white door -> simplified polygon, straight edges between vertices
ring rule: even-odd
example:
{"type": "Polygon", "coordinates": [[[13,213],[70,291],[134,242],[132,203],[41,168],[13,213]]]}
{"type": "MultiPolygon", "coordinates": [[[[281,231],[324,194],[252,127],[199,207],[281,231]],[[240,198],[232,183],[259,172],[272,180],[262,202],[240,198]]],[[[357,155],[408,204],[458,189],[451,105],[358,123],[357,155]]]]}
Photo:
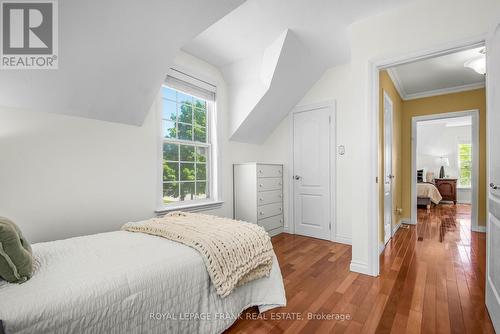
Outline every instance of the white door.
{"type": "Polygon", "coordinates": [[[487,253],[486,304],[493,324],[497,333],[500,333],[500,219],[500,151],[498,147],[500,140],[500,64],[500,25],[498,25],[496,30],[492,36],[487,41],[487,101],[488,161],[488,215],[487,238],[487,253]]]}
{"type": "Polygon", "coordinates": [[[293,114],[293,143],[294,215],[295,233],[316,238],[331,240],[330,231],[330,176],[331,126],[331,109],[326,107],[317,109],[298,112],[293,114]]]}
{"type": "Polygon", "coordinates": [[[384,205],[384,243],[387,243],[391,237],[392,233],[392,181],[393,177],[392,170],[392,145],[393,103],[389,96],[384,91],[384,100],[383,104],[384,110],[384,127],[383,131],[384,143],[384,205]]]}

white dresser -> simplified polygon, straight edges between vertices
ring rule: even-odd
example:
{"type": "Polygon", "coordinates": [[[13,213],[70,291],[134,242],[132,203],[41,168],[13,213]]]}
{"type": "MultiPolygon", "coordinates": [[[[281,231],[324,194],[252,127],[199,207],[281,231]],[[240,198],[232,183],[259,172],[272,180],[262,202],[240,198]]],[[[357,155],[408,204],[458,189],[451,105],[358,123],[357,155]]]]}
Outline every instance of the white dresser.
{"type": "Polygon", "coordinates": [[[255,223],[264,227],[267,232],[272,236],[283,232],[284,220],[283,209],[283,166],[278,164],[244,163],[244,164],[233,164],[233,187],[234,219],[255,223]]]}

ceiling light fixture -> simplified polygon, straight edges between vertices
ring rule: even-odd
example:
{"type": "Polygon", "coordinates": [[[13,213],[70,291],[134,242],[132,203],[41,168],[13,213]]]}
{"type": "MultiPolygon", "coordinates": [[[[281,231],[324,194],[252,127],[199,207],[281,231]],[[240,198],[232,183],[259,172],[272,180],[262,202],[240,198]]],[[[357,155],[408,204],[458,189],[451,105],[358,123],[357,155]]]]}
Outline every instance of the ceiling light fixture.
{"type": "Polygon", "coordinates": [[[464,63],[464,67],[470,68],[476,72],[480,74],[485,75],[486,73],[486,61],[485,50],[484,48],[480,50],[481,55],[473,58],[464,63]]]}

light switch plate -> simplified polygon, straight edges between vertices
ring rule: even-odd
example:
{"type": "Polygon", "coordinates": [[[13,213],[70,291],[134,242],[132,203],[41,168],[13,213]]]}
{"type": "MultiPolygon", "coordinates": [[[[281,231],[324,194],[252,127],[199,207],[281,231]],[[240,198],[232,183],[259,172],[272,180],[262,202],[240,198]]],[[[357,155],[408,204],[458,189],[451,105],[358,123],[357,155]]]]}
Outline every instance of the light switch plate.
{"type": "Polygon", "coordinates": [[[345,146],[343,145],[339,145],[338,147],[338,151],[339,155],[344,155],[345,153],[345,146]]]}

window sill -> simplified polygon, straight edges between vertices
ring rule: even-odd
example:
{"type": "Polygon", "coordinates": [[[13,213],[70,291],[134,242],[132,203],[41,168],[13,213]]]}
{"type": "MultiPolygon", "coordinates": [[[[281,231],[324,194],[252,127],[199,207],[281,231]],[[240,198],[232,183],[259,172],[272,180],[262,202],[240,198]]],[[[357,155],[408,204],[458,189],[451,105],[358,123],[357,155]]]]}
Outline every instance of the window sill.
{"type": "Polygon", "coordinates": [[[169,206],[165,206],[155,211],[156,215],[160,216],[168,213],[174,211],[180,211],[195,212],[215,209],[219,208],[223,205],[224,201],[217,201],[214,200],[210,201],[202,201],[193,203],[177,204],[169,206]]]}
{"type": "Polygon", "coordinates": [[[457,190],[472,190],[472,187],[463,187],[457,186],[457,190]]]}

